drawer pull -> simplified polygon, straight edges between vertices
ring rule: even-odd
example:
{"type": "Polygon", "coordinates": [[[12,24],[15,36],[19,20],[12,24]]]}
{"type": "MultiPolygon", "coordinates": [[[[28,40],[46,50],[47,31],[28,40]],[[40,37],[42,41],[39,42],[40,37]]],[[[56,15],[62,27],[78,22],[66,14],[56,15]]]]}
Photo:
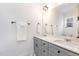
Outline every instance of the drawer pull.
{"type": "Polygon", "coordinates": [[[36,44],[36,47],[38,47],[38,44],[36,44]]]}
{"type": "Polygon", "coordinates": [[[57,53],[60,53],[60,51],[57,51],[57,53]]]}
{"type": "Polygon", "coordinates": [[[46,45],[44,42],[43,45],[46,45]]]}
{"type": "Polygon", "coordinates": [[[45,52],[45,50],[42,51],[45,52]]]}

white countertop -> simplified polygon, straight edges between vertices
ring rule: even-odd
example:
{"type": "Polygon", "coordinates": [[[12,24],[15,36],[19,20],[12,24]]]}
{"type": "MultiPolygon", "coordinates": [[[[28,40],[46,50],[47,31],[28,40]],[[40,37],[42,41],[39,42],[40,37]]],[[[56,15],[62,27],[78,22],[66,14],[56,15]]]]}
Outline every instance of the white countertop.
{"type": "Polygon", "coordinates": [[[34,35],[34,37],[36,37],[46,41],[54,44],[64,48],[70,50],[71,51],[79,54],[79,38],[70,37],[60,36],[53,36],[49,35],[51,36],[46,36],[34,35]],[[70,39],[72,41],[68,42],[67,42],[63,39],[70,39]]]}

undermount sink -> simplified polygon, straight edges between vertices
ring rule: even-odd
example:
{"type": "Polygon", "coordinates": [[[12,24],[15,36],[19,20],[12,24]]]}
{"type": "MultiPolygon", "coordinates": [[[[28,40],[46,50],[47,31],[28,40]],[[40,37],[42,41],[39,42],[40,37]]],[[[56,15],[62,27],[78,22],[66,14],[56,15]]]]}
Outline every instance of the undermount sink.
{"type": "Polygon", "coordinates": [[[73,40],[69,39],[64,39],[62,40],[56,40],[53,42],[59,42],[61,41],[64,42],[62,41],[67,42],[71,42],[73,40]]]}

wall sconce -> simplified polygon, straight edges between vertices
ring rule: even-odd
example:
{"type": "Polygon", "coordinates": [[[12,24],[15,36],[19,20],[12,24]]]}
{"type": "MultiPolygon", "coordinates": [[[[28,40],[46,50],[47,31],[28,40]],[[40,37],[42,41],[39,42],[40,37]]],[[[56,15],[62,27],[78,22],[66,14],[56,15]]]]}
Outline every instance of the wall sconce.
{"type": "Polygon", "coordinates": [[[43,4],[42,11],[42,33],[45,37],[46,33],[45,35],[46,29],[45,30],[44,25],[47,26],[47,24],[44,24],[44,21],[46,17],[46,11],[48,10],[48,6],[45,4],[44,6],[43,4]]]}

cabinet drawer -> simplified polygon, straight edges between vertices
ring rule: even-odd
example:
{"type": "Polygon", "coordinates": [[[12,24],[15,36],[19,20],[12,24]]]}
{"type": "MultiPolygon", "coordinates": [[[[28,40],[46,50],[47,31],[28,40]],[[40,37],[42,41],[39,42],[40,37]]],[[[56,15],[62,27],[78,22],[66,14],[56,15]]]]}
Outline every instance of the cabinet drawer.
{"type": "Polygon", "coordinates": [[[62,48],[52,44],[49,44],[49,51],[59,56],[76,56],[78,55],[72,52],[62,48]]]}
{"type": "Polygon", "coordinates": [[[62,48],[57,48],[61,51],[60,52],[59,56],[78,56],[78,55],[72,52],[62,48]]]}

